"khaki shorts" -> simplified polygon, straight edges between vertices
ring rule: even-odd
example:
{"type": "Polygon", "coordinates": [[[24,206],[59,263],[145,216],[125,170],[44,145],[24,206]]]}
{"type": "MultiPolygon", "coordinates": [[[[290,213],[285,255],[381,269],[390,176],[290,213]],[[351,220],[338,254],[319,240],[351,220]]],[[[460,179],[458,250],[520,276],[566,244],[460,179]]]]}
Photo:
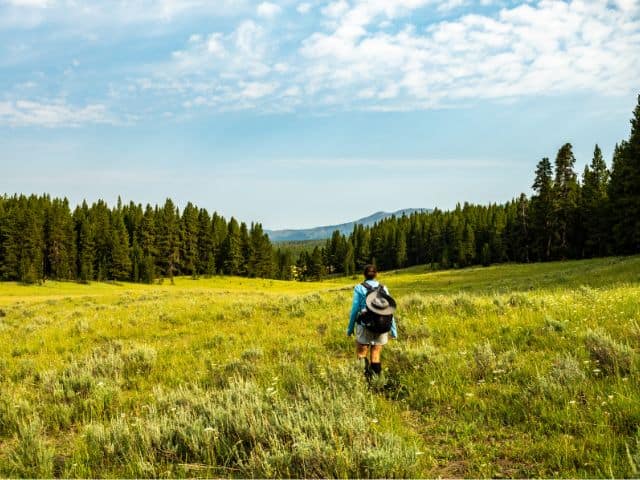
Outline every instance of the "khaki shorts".
{"type": "Polygon", "coordinates": [[[383,345],[387,344],[388,340],[388,333],[377,334],[370,331],[360,324],[355,324],[355,330],[356,342],[362,345],[383,345]]]}

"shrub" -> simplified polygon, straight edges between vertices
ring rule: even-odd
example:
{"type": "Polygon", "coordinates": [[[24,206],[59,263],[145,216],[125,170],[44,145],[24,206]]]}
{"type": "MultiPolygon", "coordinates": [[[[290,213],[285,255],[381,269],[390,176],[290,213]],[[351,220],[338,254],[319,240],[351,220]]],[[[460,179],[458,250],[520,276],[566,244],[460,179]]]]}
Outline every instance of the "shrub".
{"type": "Polygon", "coordinates": [[[30,359],[25,359],[18,362],[16,368],[11,372],[11,377],[13,381],[18,382],[25,380],[26,378],[34,376],[37,372],[36,370],[35,363],[30,359]]]}
{"type": "Polygon", "coordinates": [[[392,370],[399,372],[408,372],[416,370],[423,370],[427,365],[436,363],[442,360],[439,352],[437,348],[431,344],[423,341],[424,342],[414,347],[408,347],[404,345],[401,347],[389,352],[390,357],[389,366],[392,370]]]}
{"type": "Polygon", "coordinates": [[[586,375],[579,362],[575,357],[569,354],[557,357],[550,372],[551,378],[556,382],[562,385],[568,385],[585,379],[586,375]]]}
{"type": "Polygon", "coordinates": [[[505,313],[506,309],[506,305],[504,301],[501,297],[497,296],[494,296],[492,301],[495,311],[498,315],[502,315],[505,313]]]}
{"type": "Polygon", "coordinates": [[[468,316],[476,315],[477,310],[475,301],[466,294],[459,294],[453,298],[452,303],[453,309],[453,313],[461,313],[468,316]]]}
{"type": "Polygon", "coordinates": [[[496,356],[490,343],[487,339],[485,342],[474,347],[473,356],[475,364],[475,375],[479,378],[484,378],[494,370],[496,365],[496,356]]]}
{"type": "Polygon", "coordinates": [[[16,444],[8,451],[8,461],[10,470],[13,475],[23,478],[33,478],[52,477],[54,452],[45,442],[39,421],[35,420],[28,422],[21,422],[18,426],[16,444]]]}
{"type": "Polygon", "coordinates": [[[215,392],[204,391],[194,385],[169,391],[155,390],[156,400],[144,417],[130,421],[123,418],[113,419],[109,425],[89,425],[81,437],[92,475],[99,474],[106,464],[127,462],[130,476],[142,475],[136,465],[155,465],[198,464],[210,466],[210,474],[228,476],[230,471],[240,477],[320,477],[409,476],[415,473],[416,452],[414,446],[393,435],[380,433],[374,428],[371,419],[377,416],[375,403],[362,384],[361,374],[342,369],[321,372],[315,383],[302,383],[289,394],[283,394],[274,386],[263,388],[253,381],[233,378],[226,389],[215,392]]]}
{"type": "Polygon", "coordinates": [[[525,294],[516,293],[510,296],[507,302],[509,306],[516,308],[530,307],[534,306],[534,302],[525,294]]]}
{"type": "Polygon", "coordinates": [[[263,357],[263,353],[261,349],[257,348],[253,349],[249,349],[242,352],[241,357],[243,360],[250,361],[256,361],[263,357]]]}
{"type": "Polygon", "coordinates": [[[322,296],[318,293],[317,292],[315,293],[309,294],[303,297],[302,299],[304,303],[311,306],[315,306],[323,304],[323,300],[322,296]]]}
{"type": "Polygon", "coordinates": [[[303,318],[306,314],[306,310],[303,298],[298,300],[293,300],[287,305],[286,309],[290,318],[303,318]]]}
{"type": "Polygon", "coordinates": [[[122,353],[122,358],[124,365],[124,371],[127,376],[134,374],[147,374],[151,370],[155,363],[157,355],[155,349],[145,345],[139,345],[127,350],[122,353]]]}
{"type": "Polygon", "coordinates": [[[6,359],[0,358],[0,385],[1,383],[8,379],[9,366],[9,362],[6,359]]]}
{"type": "MultiPolygon", "coordinates": [[[[9,435],[17,430],[19,419],[19,413],[18,408],[16,408],[17,399],[6,390],[0,388],[0,437],[9,435]]],[[[27,412],[28,408],[26,408],[27,412]]]]}
{"type": "Polygon", "coordinates": [[[601,330],[589,330],[584,339],[586,347],[592,359],[598,362],[600,369],[607,374],[619,374],[624,375],[629,373],[631,369],[633,357],[633,351],[628,345],[620,343],[612,339],[609,334],[601,330]]]}
{"type": "Polygon", "coordinates": [[[561,332],[565,331],[568,322],[566,321],[558,321],[548,316],[546,317],[545,318],[545,324],[549,330],[556,332],[561,332]]]}
{"type": "Polygon", "coordinates": [[[640,346],[640,325],[637,321],[633,321],[631,324],[631,329],[630,336],[637,345],[640,346]]]}
{"type": "Polygon", "coordinates": [[[626,444],[626,449],[627,457],[631,470],[634,475],[640,475],[640,429],[636,431],[635,441],[635,445],[630,446],[626,444]]]}
{"type": "Polygon", "coordinates": [[[417,293],[412,293],[405,296],[401,299],[402,304],[402,308],[408,311],[414,311],[421,312],[426,308],[425,297],[417,293]]]}

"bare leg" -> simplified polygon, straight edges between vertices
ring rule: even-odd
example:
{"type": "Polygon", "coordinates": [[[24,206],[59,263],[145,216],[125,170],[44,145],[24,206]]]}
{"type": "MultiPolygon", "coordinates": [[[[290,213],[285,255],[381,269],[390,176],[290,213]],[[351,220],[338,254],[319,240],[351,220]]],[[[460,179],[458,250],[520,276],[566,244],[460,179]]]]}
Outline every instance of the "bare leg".
{"type": "Polygon", "coordinates": [[[372,372],[376,375],[380,375],[382,370],[381,367],[381,359],[382,345],[371,345],[371,360],[370,367],[372,372]]]}
{"type": "Polygon", "coordinates": [[[356,354],[358,361],[358,363],[363,370],[364,374],[367,379],[369,378],[371,374],[370,369],[370,365],[368,357],[369,351],[369,346],[361,344],[356,341],[356,354]]]}
{"type": "Polygon", "coordinates": [[[371,348],[371,362],[374,363],[380,363],[381,359],[381,354],[383,346],[381,345],[372,345],[371,348]]]}

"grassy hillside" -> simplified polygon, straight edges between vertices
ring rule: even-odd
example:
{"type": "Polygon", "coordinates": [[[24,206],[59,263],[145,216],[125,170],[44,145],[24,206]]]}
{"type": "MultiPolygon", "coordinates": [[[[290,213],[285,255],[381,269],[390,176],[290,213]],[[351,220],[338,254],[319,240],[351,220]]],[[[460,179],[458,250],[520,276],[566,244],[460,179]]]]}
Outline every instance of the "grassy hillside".
{"type": "Polygon", "coordinates": [[[531,265],[518,265],[436,272],[418,268],[384,274],[381,279],[398,298],[400,339],[387,346],[382,358],[387,377],[367,388],[353,359],[353,341],[344,335],[355,278],[309,283],[220,278],[198,280],[178,279],[175,285],[90,284],[84,285],[47,282],[43,287],[0,283],[0,476],[135,477],[197,476],[268,477],[407,477],[411,476],[524,477],[627,477],[640,475],[640,324],[640,257],[531,265]]]}

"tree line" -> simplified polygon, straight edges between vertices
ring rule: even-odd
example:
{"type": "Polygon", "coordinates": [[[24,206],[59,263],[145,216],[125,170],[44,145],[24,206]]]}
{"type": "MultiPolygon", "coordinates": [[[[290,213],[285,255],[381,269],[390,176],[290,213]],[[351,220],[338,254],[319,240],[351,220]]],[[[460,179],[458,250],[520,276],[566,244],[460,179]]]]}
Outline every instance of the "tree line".
{"type": "Polygon", "coordinates": [[[562,145],[553,161],[544,157],[536,166],[531,198],[524,194],[504,204],[476,205],[466,203],[448,211],[438,210],[385,219],[368,228],[357,224],[351,234],[344,235],[337,231],[321,246],[299,252],[272,244],[259,223],[245,224],[188,203],[182,211],[168,198],[162,207],[119,202],[111,208],[102,199],[89,206],[85,201],[72,211],[67,199],[30,195],[0,196],[0,280],[14,280],[29,283],[50,279],[89,281],[117,280],[150,283],[157,279],[185,275],[195,277],[221,274],[298,280],[317,279],[329,274],[352,274],[368,263],[374,263],[381,269],[392,269],[427,263],[436,269],[508,262],[532,262],[640,253],[640,95],[632,119],[630,138],[616,145],[610,169],[599,147],[595,146],[593,157],[580,176],[575,171],[575,159],[571,144],[562,145]]]}
{"type": "Polygon", "coordinates": [[[0,280],[17,280],[28,283],[51,279],[88,281],[121,280],[150,283],[157,278],[172,278],[177,275],[186,275],[194,277],[220,274],[266,277],[274,276],[273,248],[260,224],[245,225],[232,218],[228,221],[216,213],[209,214],[207,210],[188,203],[182,212],[168,198],[162,207],[136,204],[123,205],[120,201],[111,209],[102,199],[89,206],[85,201],[71,212],[68,200],[41,196],[0,196],[0,280]]]}
{"type": "Polygon", "coordinates": [[[450,211],[439,210],[385,219],[368,228],[358,225],[348,237],[336,231],[323,247],[301,254],[296,265],[301,276],[315,278],[330,273],[351,274],[367,263],[375,263],[380,269],[392,269],[428,263],[435,269],[510,262],[533,262],[640,253],[640,95],[632,119],[630,138],[616,145],[610,169],[606,164],[599,146],[595,146],[592,159],[579,176],[575,169],[575,158],[571,144],[567,143],[560,148],[553,162],[545,157],[537,164],[532,185],[534,194],[529,198],[524,194],[504,204],[476,205],[465,203],[450,211]]]}

